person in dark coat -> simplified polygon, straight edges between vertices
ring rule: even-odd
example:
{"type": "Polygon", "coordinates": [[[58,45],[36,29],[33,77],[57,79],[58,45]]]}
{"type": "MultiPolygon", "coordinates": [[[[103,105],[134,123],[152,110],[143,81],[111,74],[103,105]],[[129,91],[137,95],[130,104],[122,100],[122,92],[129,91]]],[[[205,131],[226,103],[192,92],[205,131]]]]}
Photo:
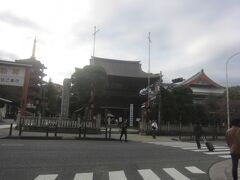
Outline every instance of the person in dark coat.
{"type": "Polygon", "coordinates": [[[202,128],[199,122],[197,122],[194,128],[194,131],[195,139],[198,149],[201,149],[201,145],[200,140],[202,136],[203,132],[202,128]]]}
{"type": "Polygon", "coordinates": [[[126,120],[124,121],[123,121],[120,127],[121,129],[120,141],[122,142],[122,136],[125,135],[125,142],[127,142],[127,120],[126,120]]]}
{"type": "Polygon", "coordinates": [[[240,124],[240,119],[233,119],[231,123],[231,128],[229,128],[226,132],[226,140],[228,145],[230,149],[230,151],[232,162],[232,174],[233,180],[238,180],[238,162],[240,158],[240,124]]]}

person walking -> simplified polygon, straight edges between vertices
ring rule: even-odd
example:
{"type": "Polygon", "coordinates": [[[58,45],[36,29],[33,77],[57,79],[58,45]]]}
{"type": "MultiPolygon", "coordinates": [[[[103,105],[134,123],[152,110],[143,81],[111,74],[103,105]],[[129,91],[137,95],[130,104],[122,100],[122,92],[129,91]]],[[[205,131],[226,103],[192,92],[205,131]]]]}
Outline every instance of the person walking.
{"type": "Polygon", "coordinates": [[[232,174],[233,180],[238,180],[238,163],[240,156],[240,123],[240,119],[233,119],[233,121],[231,123],[231,128],[229,128],[226,132],[226,140],[228,145],[230,149],[230,151],[232,162],[232,174]]]}
{"type": "Polygon", "coordinates": [[[158,126],[155,120],[154,120],[152,124],[151,125],[152,129],[152,133],[153,139],[156,139],[156,134],[158,127],[158,126]]]}
{"type": "Polygon", "coordinates": [[[125,135],[125,142],[127,142],[127,120],[126,120],[124,121],[123,121],[120,127],[121,129],[120,141],[122,142],[122,136],[125,135]]]}
{"type": "Polygon", "coordinates": [[[201,149],[201,145],[200,140],[202,136],[203,132],[200,122],[197,122],[194,128],[194,133],[195,139],[197,146],[198,149],[201,149]]]}

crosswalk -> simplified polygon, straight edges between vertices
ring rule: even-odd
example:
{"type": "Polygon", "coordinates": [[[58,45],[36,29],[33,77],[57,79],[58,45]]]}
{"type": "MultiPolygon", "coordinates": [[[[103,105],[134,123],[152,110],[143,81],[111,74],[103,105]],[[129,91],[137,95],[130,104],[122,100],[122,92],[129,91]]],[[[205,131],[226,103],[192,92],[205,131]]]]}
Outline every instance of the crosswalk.
{"type": "Polygon", "coordinates": [[[201,144],[201,149],[198,149],[196,143],[186,142],[146,142],[151,144],[167,146],[177,148],[194,152],[200,152],[207,155],[217,155],[218,157],[225,158],[231,158],[230,152],[229,148],[225,145],[222,146],[218,145],[214,145],[215,150],[213,152],[209,152],[205,144],[201,144]]]}
{"type": "MultiPolygon", "coordinates": [[[[167,167],[169,168],[160,168],[157,172],[156,170],[154,171],[150,169],[140,169],[136,170],[136,171],[140,177],[144,180],[160,180],[167,176],[170,177],[166,179],[183,180],[190,180],[190,178],[183,174],[182,169],[180,170],[175,168],[171,168],[167,167]]],[[[128,179],[126,174],[124,170],[120,170],[118,171],[110,171],[108,172],[108,176],[109,180],[126,180],[128,179]]],[[[74,180],[93,180],[94,176],[94,172],[87,172],[85,173],[76,173],[73,179],[74,180]]],[[[189,174],[202,175],[206,175],[206,173],[197,167],[195,166],[187,166],[183,168],[188,172],[188,176],[189,174]]],[[[41,174],[34,178],[34,180],[55,180],[60,176],[57,174],[41,174]]],[[[95,179],[99,179],[96,176],[95,179]]]]}

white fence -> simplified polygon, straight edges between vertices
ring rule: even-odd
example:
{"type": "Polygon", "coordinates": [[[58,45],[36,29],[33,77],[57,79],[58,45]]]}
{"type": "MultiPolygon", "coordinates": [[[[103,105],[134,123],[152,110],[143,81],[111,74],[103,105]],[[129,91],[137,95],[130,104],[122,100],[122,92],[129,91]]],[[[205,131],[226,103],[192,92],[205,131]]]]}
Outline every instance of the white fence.
{"type": "Polygon", "coordinates": [[[29,127],[50,127],[67,128],[78,128],[80,127],[95,128],[97,124],[92,121],[73,121],[65,118],[57,117],[40,117],[42,118],[29,116],[23,116],[25,117],[21,117],[20,121],[17,123],[21,123],[22,126],[29,127]]]}

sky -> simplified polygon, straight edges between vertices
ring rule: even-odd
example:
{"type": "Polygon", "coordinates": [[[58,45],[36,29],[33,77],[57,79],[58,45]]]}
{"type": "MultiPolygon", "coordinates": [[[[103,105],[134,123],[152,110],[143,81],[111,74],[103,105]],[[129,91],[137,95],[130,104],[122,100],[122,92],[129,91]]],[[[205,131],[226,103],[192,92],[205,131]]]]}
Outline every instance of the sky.
{"type": "MultiPolygon", "coordinates": [[[[33,42],[36,35],[37,43],[35,56],[39,60],[47,67],[45,80],[48,81],[50,77],[53,82],[61,84],[63,83],[64,78],[70,78],[76,67],[81,68],[89,64],[89,60],[93,53],[93,37],[94,25],[100,30],[96,33],[96,43],[95,56],[100,57],[114,59],[140,61],[143,71],[148,72],[149,47],[148,34],[151,31],[150,58],[150,71],[153,73],[158,73],[162,70],[164,82],[169,82],[173,79],[180,77],[187,79],[203,69],[206,74],[212,79],[218,83],[224,86],[226,85],[226,62],[229,57],[240,51],[240,0],[132,0],[20,0],[0,0],[1,4],[0,9],[0,59],[12,61],[16,59],[22,59],[29,58],[32,53],[33,42]]],[[[228,66],[229,86],[240,85],[240,54],[229,60],[228,66]]]]}

